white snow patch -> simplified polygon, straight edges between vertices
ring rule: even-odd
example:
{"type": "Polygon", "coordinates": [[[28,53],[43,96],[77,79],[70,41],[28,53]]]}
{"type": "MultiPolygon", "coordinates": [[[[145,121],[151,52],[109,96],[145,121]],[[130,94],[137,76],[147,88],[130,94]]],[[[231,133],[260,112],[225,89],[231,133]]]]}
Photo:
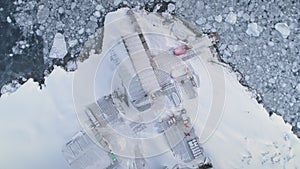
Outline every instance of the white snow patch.
{"type": "Polygon", "coordinates": [[[96,17],[100,17],[101,15],[99,11],[96,11],[92,14],[96,17]]]}
{"type": "Polygon", "coordinates": [[[50,13],[50,9],[44,6],[45,5],[42,5],[38,6],[37,18],[38,22],[38,23],[42,23],[46,22],[47,18],[48,18],[50,13]]]}
{"type": "Polygon", "coordinates": [[[300,122],[297,122],[297,128],[299,128],[300,130],[300,122]]]}
{"type": "Polygon", "coordinates": [[[0,99],[0,111],[1,115],[0,122],[0,130],[1,136],[0,147],[1,151],[0,156],[0,169],[21,169],[38,168],[49,169],[56,168],[65,169],[69,168],[66,162],[61,156],[61,146],[77,131],[81,129],[73,106],[72,91],[73,73],[68,73],[63,69],[56,67],[49,77],[46,78],[46,87],[40,90],[38,84],[31,79],[30,79],[15,92],[7,96],[3,95],[0,99]]]}
{"type": "Polygon", "coordinates": [[[258,105],[255,99],[251,99],[251,94],[241,85],[233,74],[226,70],[225,74],[226,82],[226,96],[224,112],[222,119],[219,126],[212,137],[203,145],[205,151],[210,154],[214,167],[223,169],[242,168],[248,169],[255,168],[265,169],[272,168],[298,168],[300,159],[296,154],[300,149],[300,144],[299,140],[291,131],[291,126],[283,121],[282,117],[276,115],[269,117],[268,114],[262,105],[258,105]],[[238,105],[234,104],[238,102],[240,103],[238,105]]]}
{"type": "Polygon", "coordinates": [[[16,81],[12,81],[11,83],[4,85],[1,89],[1,94],[4,95],[9,95],[11,93],[15,92],[21,85],[16,81]]]}
{"type": "Polygon", "coordinates": [[[222,23],[222,16],[221,15],[217,15],[216,17],[215,15],[215,21],[220,23],[221,21],[222,23]]]}
{"type": "Polygon", "coordinates": [[[242,15],[242,18],[247,21],[251,18],[250,17],[249,14],[245,13],[242,15]]]}
{"type": "Polygon", "coordinates": [[[121,0],[114,0],[114,5],[117,6],[123,1],[121,0]]]}
{"type": "Polygon", "coordinates": [[[283,37],[283,38],[287,38],[289,36],[290,32],[289,26],[285,23],[279,23],[275,24],[275,29],[279,32],[280,32],[283,37]]]}
{"type": "Polygon", "coordinates": [[[63,7],[59,7],[59,8],[58,10],[59,14],[63,14],[64,12],[64,8],[63,7]]]}
{"type": "Polygon", "coordinates": [[[85,29],[83,28],[82,28],[78,31],[78,35],[79,33],[80,35],[84,33],[85,29]]]}
{"type": "Polygon", "coordinates": [[[237,14],[238,17],[242,17],[244,13],[243,11],[239,11],[237,14]]]}
{"type": "Polygon", "coordinates": [[[300,93],[300,83],[296,86],[296,90],[300,93]]]}
{"type": "Polygon", "coordinates": [[[206,23],[206,18],[202,17],[198,19],[197,18],[196,23],[199,25],[201,25],[206,23]]]}
{"type": "Polygon", "coordinates": [[[71,10],[74,10],[75,6],[76,8],[76,3],[74,2],[72,2],[71,5],[71,10]]]}
{"type": "Polygon", "coordinates": [[[69,71],[75,71],[77,69],[77,65],[76,61],[68,61],[66,66],[66,70],[69,71]]]}
{"type": "Polygon", "coordinates": [[[168,5],[168,12],[174,12],[176,7],[175,6],[174,4],[170,3],[168,5]]]}
{"type": "Polygon", "coordinates": [[[76,39],[72,40],[70,40],[68,41],[69,47],[73,47],[78,44],[78,40],[76,39]]]}
{"type": "Polygon", "coordinates": [[[61,33],[57,33],[54,38],[53,46],[52,47],[50,51],[49,57],[52,58],[57,58],[61,59],[64,58],[67,53],[67,49],[66,45],[65,38],[61,33]]]}
{"type": "Polygon", "coordinates": [[[248,29],[247,27],[246,33],[250,36],[258,37],[262,31],[262,27],[258,26],[257,23],[249,23],[248,25],[248,29]]]}
{"type": "Polygon", "coordinates": [[[100,4],[98,4],[95,9],[98,11],[102,10],[103,8],[104,7],[100,4]]]}
{"type": "Polygon", "coordinates": [[[274,46],[274,42],[270,41],[268,43],[269,46],[274,46]]]}
{"type": "Polygon", "coordinates": [[[237,17],[235,13],[231,12],[230,12],[225,19],[225,23],[226,22],[230,24],[235,24],[237,20],[237,17]]]}
{"type": "Polygon", "coordinates": [[[8,15],[7,20],[7,22],[10,23],[13,21],[11,19],[8,15]]]}

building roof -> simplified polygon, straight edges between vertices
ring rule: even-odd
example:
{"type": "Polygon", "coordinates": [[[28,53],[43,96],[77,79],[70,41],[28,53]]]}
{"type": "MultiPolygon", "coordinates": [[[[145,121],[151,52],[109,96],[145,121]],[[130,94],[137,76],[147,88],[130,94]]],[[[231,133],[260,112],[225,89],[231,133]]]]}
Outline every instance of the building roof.
{"type": "Polygon", "coordinates": [[[155,91],[160,89],[160,87],[155,75],[155,74],[149,60],[150,59],[145,50],[141,40],[138,34],[128,37],[124,38],[124,43],[129,54],[131,61],[139,79],[145,92],[148,93],[155,91]]]}

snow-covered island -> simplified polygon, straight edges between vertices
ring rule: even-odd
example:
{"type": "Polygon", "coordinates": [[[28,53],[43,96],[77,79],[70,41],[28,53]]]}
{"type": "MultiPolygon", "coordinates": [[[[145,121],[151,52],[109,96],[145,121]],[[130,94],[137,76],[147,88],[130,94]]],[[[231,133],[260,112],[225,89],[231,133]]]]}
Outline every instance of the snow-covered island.
{"type": "MultiPolygon", "coordinates": [[[[291,126],[284,123],[281,117],[274,115],[270,117],[265,109],[255,100],[256,94],[250,91],[239,83],[239,74],[233,72],[230,66],[220,62],[218,55],[213,45],[219,41],[216,34],[207,35],[196,31],[187,23],[171,15],[160,15],[143,11],[124,8],[106,15],[103,37],[102,53],[96,54],[90,51],[89,59],[80,66],[74,77],[73,92],[75,106],[79,120],[85,132],[80,132],[69,141],[63,148],[63,153],[70,165],[75,168],[95,168],[99,167],[132,168],[198,168],[209,167],[225,169],[240,168],[299,168],[300,158],[297,154],[300,150],[300,142],[291,131],[291,126]],[[90,156],[97,157],[90,161],[84,160],[90,156]]],[[[248,35],[259,36],[260,27],[254,23],[248,26],[248,35]]],[[[236,23],[236,16],[231,13],[224,19],[231,24],[236,23]]]]}
{"type": "Polygon", "coordinates": [[[69,0],[65,1],[55,0],[17,0],[0,2],[0,34],[2,44],[0,48],[0,131],[1,135],[0,148],[0,169],[7,169],[133,168],[214,168],[218,169],[265,168],[283,168],[290,169],[299,168],[300,108],[300,59],[299,54],[300,38],[299,1],[257,1],[241,0],[237,1],[183,0],[140,0],[136,1],[116,0],[69,0]],[[116,10],[123,7],[144,9],[149,12],[134,9],[130,16],[127,9],[116,10]]]}

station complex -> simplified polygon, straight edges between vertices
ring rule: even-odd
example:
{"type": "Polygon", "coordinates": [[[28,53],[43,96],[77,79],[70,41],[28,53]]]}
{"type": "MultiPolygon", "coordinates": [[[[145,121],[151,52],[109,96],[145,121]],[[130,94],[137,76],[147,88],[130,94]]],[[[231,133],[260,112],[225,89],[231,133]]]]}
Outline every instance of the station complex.
{"type": "MultiPolygon", "coordinates": [[[[70,165],[75,169],[112,168],[134,168],[138,169],[149,168],[213,168],[210,160],[201,146],[198,133],[193,126],[197,115],[200,98],[199,88],[201,88],[202,79],[197,70],[199,56],[205,54],[215,58],[217,54],[213,45],[219,41],[216,34],[207,35],[202,33],[195,32],[183,21],[177,18],[173,20],[173,26],[165,29],[172,33],[167,35],[154,25],[164,18],[156,14],[147,14],[124,8],[120,13],[124,15],[122,22],[128,22],[128,32],[120,30],[120,39],[117,45],[126,52],[117,52],[113,55],[105,55],[100,57],[110,60],[115,67],[114,74],[111,81],[111,89],[109,94],[98,97],[96,101],[86,106],[79,119],[84,124],[84,130],[75,135],[63,148],[63,154],[70,165]],[[155,21],[148,23],[144,15],[155,21]]],[[[117,47],[113,47],[109,50],[117,50],[117,47]]]]}

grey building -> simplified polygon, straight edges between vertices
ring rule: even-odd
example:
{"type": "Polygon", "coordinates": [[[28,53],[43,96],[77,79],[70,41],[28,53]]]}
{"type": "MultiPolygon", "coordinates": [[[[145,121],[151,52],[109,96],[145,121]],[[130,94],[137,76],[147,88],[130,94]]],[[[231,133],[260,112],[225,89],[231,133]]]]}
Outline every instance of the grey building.
{"type": "Polygon", "coordinates": [[[119,112],[113,102],[111,95],[107,96],[105,96],[96,101],[99,107],[99,112],[103,118],[104,118],[106,122],[112,124],[117,123],[122,121],[122,118],[120,118],[119,112]]]}
{"type": "Polygon", "coordinates": [[[86,133],[80,131],[72,137],[72,139],[64,145],[62,149],[62,153],[64,157],[71,167],[73,169],[96,169],[108,167],[112,165],[116,165],[117,161],[113,160],[109,155],[111,154],[102,149],[92,142],[92,140],[88,137],[86,133]]]}

